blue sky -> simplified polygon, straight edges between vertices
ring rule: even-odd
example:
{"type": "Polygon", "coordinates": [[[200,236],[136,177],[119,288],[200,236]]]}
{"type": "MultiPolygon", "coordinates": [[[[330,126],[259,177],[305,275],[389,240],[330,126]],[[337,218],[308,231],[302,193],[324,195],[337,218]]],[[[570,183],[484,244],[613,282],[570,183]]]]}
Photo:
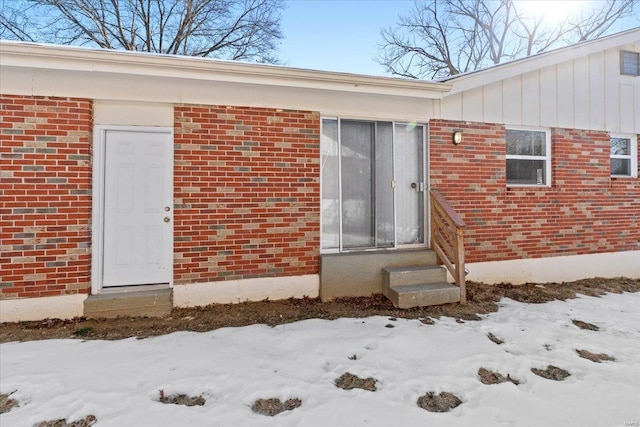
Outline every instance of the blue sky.
{"type": "MultiPolygon", "coordinates": [[[[277,54],[283,65],[300,68],[346,72],[373,75],[387,75],[384,70],[375,60],[378,51],[376,46],[382,41],[380,29],[396,25],[399,15],[407,15],[413,7],[414,0],[286,0],[287,7],[282,16],[282,27],[285,37],[277,54]]],[[[563,19],[563,15],[571,9],[598,4],[591,1],[570,1],[526,0],[527,6],[534,12],[550,15],[552,19],[563,19]]],[[[639,20],[627,19],[624,24],[620,24],[614,27],[614,32],[638,25],[639,20]]]]}
{"type": "Polygon", "coordinates": [[[391,1],[373,0],[288,0],[288,8],[283,12],[282,27],[286,37],[282,42],[278,55],[285,66],[376,75],[385,75],[383,68],[373,60],[377,53],[377,44],[381,42],[380,28],[391,26],[397,21],[398,14],[406,14],[413,6],[413,0],[395,0],[391,1]]]}

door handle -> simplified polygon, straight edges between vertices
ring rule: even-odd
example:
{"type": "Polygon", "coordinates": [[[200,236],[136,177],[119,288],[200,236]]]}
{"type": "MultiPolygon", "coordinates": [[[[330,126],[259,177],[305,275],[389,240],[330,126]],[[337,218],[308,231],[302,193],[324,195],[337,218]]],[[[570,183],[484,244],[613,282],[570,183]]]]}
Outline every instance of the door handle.
{"type": "Polygon", "coordinates": [[[424,192],[424,182],[412,182],[410,186],[411,186],[411,188],[416,190],[418,192],[424,192]]]}
{"type": "Polygon", "coordinates": [[[164,217],[164,222],[166,223],[170,222],[170,217],[164,217]]]}

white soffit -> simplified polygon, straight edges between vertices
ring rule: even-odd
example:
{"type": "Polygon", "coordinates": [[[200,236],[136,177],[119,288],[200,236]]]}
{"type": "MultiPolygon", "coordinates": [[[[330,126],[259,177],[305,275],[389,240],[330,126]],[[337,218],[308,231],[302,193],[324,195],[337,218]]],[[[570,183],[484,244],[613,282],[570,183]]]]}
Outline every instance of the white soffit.
{"type": "Polygon", "coordinates": [[[430,99],[441,99],[443,92],[449,91],[452,86],[448,83],[386,77],[382,77],[323,71],[308,70],[261,64],[254,64],[205,58],[98,49],[8,41],[0,41],[1,66],[28,68],[111,73],[113,74],[151,76],[208,81],[243,83],[263,85],[388,95],[430,99]]]}

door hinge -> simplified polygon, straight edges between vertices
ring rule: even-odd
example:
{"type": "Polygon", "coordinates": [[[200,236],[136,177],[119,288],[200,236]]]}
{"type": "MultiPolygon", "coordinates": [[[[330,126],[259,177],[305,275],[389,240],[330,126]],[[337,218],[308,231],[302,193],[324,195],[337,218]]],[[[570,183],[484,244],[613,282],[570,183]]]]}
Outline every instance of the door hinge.
{"type": "Polygon", "coordinates": [[[396,188],[397,184],[395,180],[392,180],[391,182],[391,186],[392,188],[396,188]]]}

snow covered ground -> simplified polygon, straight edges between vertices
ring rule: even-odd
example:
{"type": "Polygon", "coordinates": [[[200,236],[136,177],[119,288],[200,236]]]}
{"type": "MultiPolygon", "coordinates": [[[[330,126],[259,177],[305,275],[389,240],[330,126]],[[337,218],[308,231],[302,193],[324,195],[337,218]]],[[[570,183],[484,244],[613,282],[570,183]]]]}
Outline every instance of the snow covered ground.
{"type": "Polygon", "coordinates": [[[640,293],[635,293],[530,305],[503,299],[500,310],[477,322],[457,323],[454,319],[442,318],[430,326],[414,320],[373,317],[364,319],[310,320],[271,328],[263,325],[222,329],[206,333],[177,333],[143,340],[99,341],[61,340],[1,344],[0,349],[0,393],[12,393],[20,406],[0,416],[0,426],[30,426],[40,421],[64,418],[71,421],[93,414],[98,418],[97,426],[541,426],[637,426],[640,418],[640,293]],[[463,403],[448,413],[432,413],[417,407],[416,400],[427,392],[453,392],[463,403]],[[257,398],[301,398],[302,407],[270,417],[255,414],[250,407],[257,398]],[[378,379],[376,392],[337,389],[333,382],[345,372],[378,379]],[[204,406],[189,407],[158,402],[160,389],[169,394],[202,395],[206,400],[204,406]],[[520,380],[521,384],[482,385],[476,373],[483,367],[520,380]],[[545,368],[550,364],[567,370],[572,375],[563,381],[548,380],[531,373],[531,367],[545,368]],[[576,349],[612,355],[617,361],[597,363],[578,357],[576,349]],[[599,326],[599,331],[579,329],[571,320],[581,320],[599,326]],[[486,338],[489,332],[505,341],[500,346],[486,338]]]}

